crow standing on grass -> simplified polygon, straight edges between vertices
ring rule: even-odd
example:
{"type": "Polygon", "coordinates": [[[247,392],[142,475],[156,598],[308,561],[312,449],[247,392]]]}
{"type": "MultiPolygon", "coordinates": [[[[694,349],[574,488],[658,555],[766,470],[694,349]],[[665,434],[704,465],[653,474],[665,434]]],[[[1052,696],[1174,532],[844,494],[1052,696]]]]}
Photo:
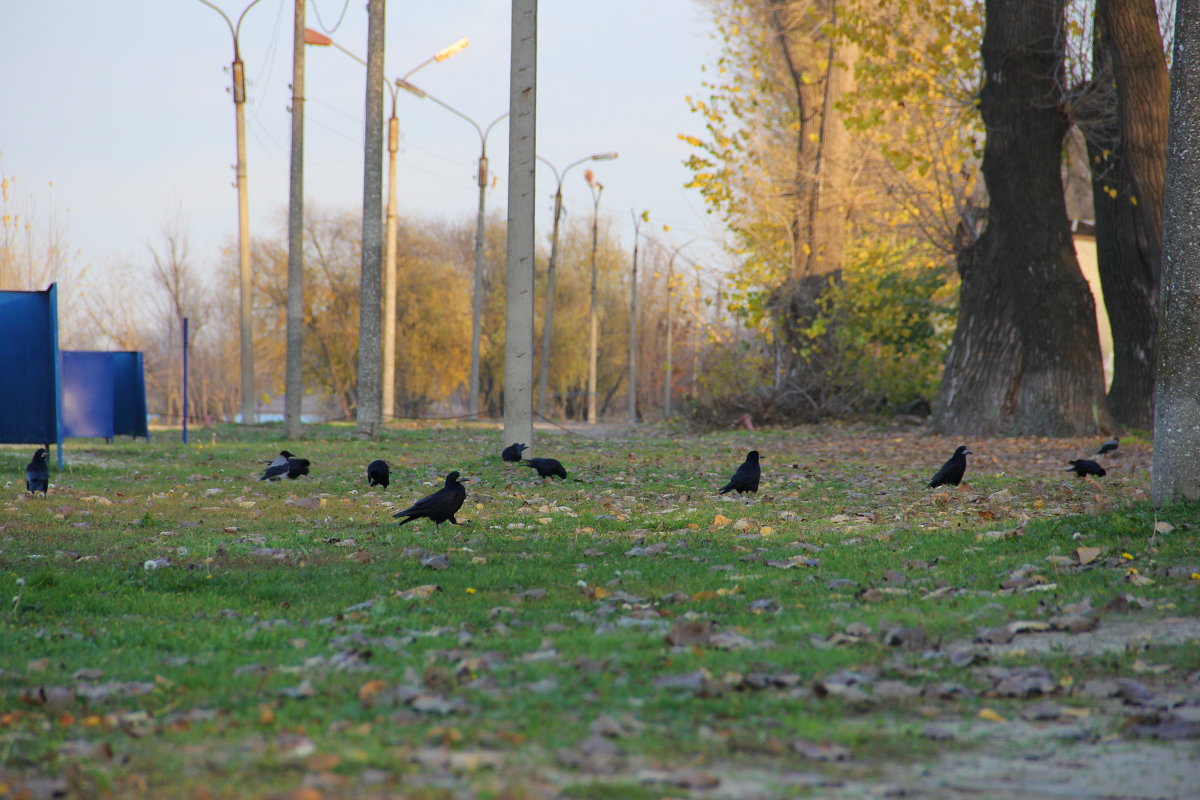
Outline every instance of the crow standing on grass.
{"type": "Polygon", "coordinates": [[[369,486],[380,486],[387,488],[390,482],[390,469],[388,463],[382,460],[378,459],[371,462],[367,468],[367,477],[369,486]]]}
{"type": "Polygon", "coordinates": [[[963,478],[966,467],[966,455],[973,454],[964,446],[960,446],[955,451],[951,458],[945,462],[928,484],[928,488],[934,488],[946,484],[959,485],[963,478]]]}
{"type": "Polygon", "coordinates": [[[1106,455],[1117,450],[1119,447],[1119,437],[1115,436],[1104,442],[1096,452],[1096,455],[1106,455]]]}
{"type": "Polygon", "coordinates": [[[544,479],[550,477],[558,477],[564,480],[567,478],[567,473],[564,467],[558,460],[551,458],[522,459],[522,465],[535,469],[540,477],[544,479]]]}
{"type": "Polygon", "coordinates": [[[310,464],[310,460],[297,458],[289,451],[283,450],[268,466],[258,481],[276,481],[285,476],[290,479],[294,479],[300,476],[309,474],[308,468],[310,464]]]}
{"type": "Polygon", "coordinates": [[[403,517],[400,526],[416,519],[426,518],[438,525],[448,520],[452,525],[458,525],[455,515],[464,503],[466,495],[466,489],[462,484],[470,479],[460,479],[458,471],[452,471],[445,477],[445,485],[435,493],[420,499],[407,509],[392,515],[398,518],[403,517]]]}
{"type": "Polygon", "coordinates": [[[501,456],[503,461],[508,462],[520,462],[523,450],[528,449],[528,445],[523,443],[514,443],[503,449],[501,456]]]}
{"type": "Polygon", "coordinates": [[[740,494],[747,492],[757,493],[761,474],[761,470],[759,462],[760,455],[757,450],[750,450],[746,458],[731,477],[728,483],[719,490],[719,495],[735,490],[740,494]]]}
{"type": "Polygon", "coordinates": [[[47,449],[38,447],[26,468],[26,488],[29,493],[41,492],[45,495],[48,489],[49,475],[47,460],[47,449]]]}
{"type": "Polygon", "coordinates": [[[1080,459],[1067,462],[1071,465],[1067,471],[1074,471],[1078,477],[1094,476],[1098,477],[1102,477],[1106,475],[1106,470],[1093,460],[1080,459]]]}

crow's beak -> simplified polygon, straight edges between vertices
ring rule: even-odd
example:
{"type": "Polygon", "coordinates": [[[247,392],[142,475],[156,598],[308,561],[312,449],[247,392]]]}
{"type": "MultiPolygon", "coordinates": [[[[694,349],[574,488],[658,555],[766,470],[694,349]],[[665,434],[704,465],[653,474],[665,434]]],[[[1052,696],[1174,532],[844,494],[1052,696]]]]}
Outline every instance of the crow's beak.
{"type": "Polygon", "coordinates": [[[458,482],[462,483],[469,482],[473,479],[467,478],[460,478],[459,477],[458,482]]]}

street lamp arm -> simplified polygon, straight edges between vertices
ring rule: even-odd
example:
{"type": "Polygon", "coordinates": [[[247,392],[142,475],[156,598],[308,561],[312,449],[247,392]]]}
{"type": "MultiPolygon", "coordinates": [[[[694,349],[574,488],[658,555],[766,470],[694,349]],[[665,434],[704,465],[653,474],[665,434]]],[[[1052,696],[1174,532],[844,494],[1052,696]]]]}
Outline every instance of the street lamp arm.
{"type": "Polygon", "coordinates": [[[242,12],[239,16],[236,25],[232,21],[224,11],[213,3],[208,0],[200,0],[198,1],[218,12],[225,21],[230,31],[233,40],[235,55],[235,59],[240,61],[240,57],[238,41],[240,30],[240,26],[249,10],[262,0],[252,0],[242,12]]]}
{"type": "Polygon", "coordinates": [[[552,171],[555,177],[556,184],[560,187],[562,182],[559,172],[555,166],[548,160],[539,155],[535,155],[535,158],[549,167],[552,171]]]}

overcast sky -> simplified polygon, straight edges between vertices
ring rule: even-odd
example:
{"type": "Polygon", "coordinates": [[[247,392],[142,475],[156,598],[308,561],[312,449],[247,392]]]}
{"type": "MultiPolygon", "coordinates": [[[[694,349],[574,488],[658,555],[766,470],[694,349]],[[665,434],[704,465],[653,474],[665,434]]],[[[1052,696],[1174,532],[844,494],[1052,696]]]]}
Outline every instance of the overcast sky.
{"type": "MultiPolygon", "coordinates": [[[[232,57],[232,36],[219,14],[196,0],[47,0],[3,4],[5,43],[0,60],[8,77],[0,85],[0,163],[21,208],[31,198],[42,220],[53,210],[82,263],[101,268],[146,261],[146,248],[172,219],[182,220],[197,263],[210,267],[236,239],[235,130],[227,69],[232,57]]],[[[689,112],[685,97],[699,93],[703,67],[716,53],[702,8],[693,0],[540,0],[537,152],[559,167],[595,152],[618,151],[620,159],[575,168],[563,184],[567,213],[590,216],[591,202],[582,174],[591,165],[605,188],[601,206],[631,241],[630,209],[649,209],[654,225],[670,224],[674,243],[717,236],[696,192],[682,188],[690,175],[681,163],[690,152],[677,133],[703,134],[702,120],[689,112]]],[[[386,74],[397,78],[463,35],[472,45],[451,59],[424,67],[411,81],[485,125],[507,110],[510,0],[392,0],[387,7],[386,74]]],[[[245,16],[240,41],[248,79],[247,134],[252,234],[282,236],[288,192],[292,0],[262,0],[245,16]]],[[[360,212],[365,68],[334,48],[307,49],[306,203],[329,209],[360,212]]],[[[473,219],[478,200],[474,179],[480,139],[468,124],[429,101],[400,92],[398,108],[402,133],[398,191],[401,214],[473,219]]],[[[308,27],[326,31],[347,49],[366,56],[366,3],[362,0],[308,0],[308,27]]],[[[507,193],[507,120],[489,136],[488,151],[499,186],[488,194],[489,209],[504,209],[507,193]]],[[[542,236],[550,229],[552,172],[538,167],[538,229],[542,236]]],[[[215,0],[235,21],[246,2],[215,0]]],[[[688,250],[701,257],[703,241],[688,250]]]]}

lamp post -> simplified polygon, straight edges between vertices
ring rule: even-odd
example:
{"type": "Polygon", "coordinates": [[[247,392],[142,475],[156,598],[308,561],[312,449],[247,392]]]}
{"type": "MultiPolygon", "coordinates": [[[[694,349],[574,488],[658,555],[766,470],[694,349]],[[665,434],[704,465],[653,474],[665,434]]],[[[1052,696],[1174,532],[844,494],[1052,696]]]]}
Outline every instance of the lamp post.
{"type": "Polygon", "coordinates": [[[480,346],[482,322],[483,287],[483,256],[484,248],[486,191],[489,173],[486,146],[487,137],[494,126],[510,115],[507,111],[483,127],[462,112],[405,80],[400,80],[395,84],[422,99],[427,98],[471,124],[479,136],[481,145],[477,176],[479,192],[476,235],[474,245],[474,273],[472,303],[472,319],[471,362],[469,380],[469,401],[468,405],[469,419],[478,419],[480,386],[480,346]]]}
{"type": "Polygon", "coordinates": [[[674,248],[668,260],[668,265],[666,287],[666,332],[664,394],[664,419],[669,419],[671,415],[673,366],[672,362],[673,352],[673,323],[671,286],[673,275],[673,263],[675,258],[681,250],[696,240],[692,239],[685,243],[674,248]]]}
{"type": "Polygon", "coordinates": [[[218,12],[228,25],[233,41],[234,55],[231,67],[233,97],[235,110],[237,162],[235,168],[239,215],[240,327],[241,392],[240,411],[243,425],[253,423],[255,415],[254,369],[251,302],[252,291],[247,174],[246,166],[245,115],[244,111],[245,97],[244,65],[240,55],[239,40],[240,26],[249,10],[261,0],[253,0],[244,8],[235,25],[222,10],[208,0],[198,0],[218,12]]]}
{"type": "MultiPolygon", "coordinates": [[[[397,88],[408,88],[407,78],[431,63],[445,61],[471,44],[467,37],[463,37],[422,62],[392,83],[385,80],[383,85],[388,88],[391,98],[391,112],[388,122],[388,143],[389,179],[385,223],[385,268],[382,384],[382,405],[385,416],[394,416],[395,402],[395,350],[397,278],[396,274],[397,224],[396,199],[396,169],[399,135],[397,111],[397,88]]],[[[334,47],[365,66],[367,62],[328,37],[312,29],[305,29],[305,42],[310,45],[334,47]]]]}
{"type": "Polygon", "coordinates": [[[598,281],[597,258],[598,234],[598,208],[602,192],[604,188],[603,184],[595,180],[591,170],[585,170],[585,177],[592,195],[593,205],[590,302],[589,313],[589,367],[587,397],[587,423],[594,425],[597,421],[598,348],[598,281]]]}
{"type": "Polygon", "coordinates": [[[634,226],[634,240],[630,302],[630,326],[627,361],[628,369],[627,420],[631,424],[637,422],[637,349],[638,327],[637,312],[638,308],[637,297],[637,273],[639,240],[641,223],[648,220],[650,212],[644,211],[640,215],[632,211],[634,226]]]}
{"type": "Polygon", "coordinates": [[[617,159],[618,154],[614,152],[589,155],[570,163],[560,173],[551,162],[540,156],[536,156],[537,160],[547,165],[554,174],[556,182],[550,258],[548,263],[546,297],[540,365],[539,369],[537,411],[539,416],[545,417],[548,388],[548,372],[552,339],[553,315],[553,306],[556,278],[556,267],[558,252],[558,236],[562,205],[562,188],[563,180],[570,169],[586,162],[617,159]]]}

